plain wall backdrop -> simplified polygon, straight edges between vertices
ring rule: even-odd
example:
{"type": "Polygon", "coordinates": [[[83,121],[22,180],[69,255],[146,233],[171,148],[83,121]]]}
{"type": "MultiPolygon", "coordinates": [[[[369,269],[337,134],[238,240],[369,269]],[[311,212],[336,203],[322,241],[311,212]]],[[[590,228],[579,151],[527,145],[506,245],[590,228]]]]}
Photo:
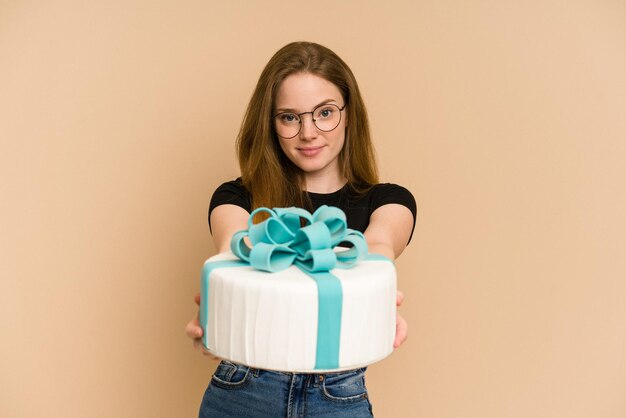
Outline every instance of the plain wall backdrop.
{"type": "Polygon", "coordinates": [[[411,326],[409,340],[389,358],[369,368],[367,379],[376,417],[483,418],[626,417],[626,2],[614,0],[562,1],[335,1],[327,2],[259,1],[23,1],[0,1],[0,417],[194,417],[216,363],[194,351],[182,330],[196,310],[193,302],[203,261],[214,253],[206,218],[210,195],[220,183],[239,175],[233,145],[245,107],[263,66],[276,50],[295,39],[319,42],[337,52],[353,69],[367,103],[383,180],[403,184],[416,195],[420,216],[412,243],[398,261],[399,286],[407,296],[401,310],[411,326]]]}

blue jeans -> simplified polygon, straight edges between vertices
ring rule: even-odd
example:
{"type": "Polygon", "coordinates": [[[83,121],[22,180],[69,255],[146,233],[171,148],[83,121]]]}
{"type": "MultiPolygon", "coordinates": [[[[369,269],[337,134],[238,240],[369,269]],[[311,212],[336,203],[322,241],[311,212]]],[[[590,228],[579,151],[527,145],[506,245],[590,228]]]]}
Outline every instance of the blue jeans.
{"type": "Polygon", "coordinates": [[[371,404],[368,399],[364,378],[365,368],[343,372],[319,374],[300,374],[256,369],[226,361],[222,361],[217,368],[204,394],[199,414],[199,418],[252,417],[256,418],[329,417],[373,417],[371,404]]]}

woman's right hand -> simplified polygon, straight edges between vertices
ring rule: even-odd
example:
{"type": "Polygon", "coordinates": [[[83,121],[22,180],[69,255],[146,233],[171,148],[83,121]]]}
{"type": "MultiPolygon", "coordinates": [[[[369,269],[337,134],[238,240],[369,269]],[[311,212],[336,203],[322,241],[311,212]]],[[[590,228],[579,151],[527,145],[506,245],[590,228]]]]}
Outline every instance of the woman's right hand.
{"type": "MultiPolygon", "coordinates": [[[[219,360],[219,358],[215,356],[207,350],[204,346],[202,342],[203,331],[200,325],[199,320],[199,311],[192,320],[186,325],[185,330],[186,335],[193,340],[193,345],[195,349],[199,349],[204,355],[211,356],[215,360],[219,360]]],[[[199,293],[194,297],[195,303],[199,306],[200,304],[200,295],[199,293]]]]}
{"type": "MultiPolygon", "coordinates": [[[[231,237],[236,232],[247,228],[248,219],[250,214],[244,209],[236,205],[230,204],[222,204],[213,209],[210,215],[210,224],[212,228],[212,235],[217,252],[221,253],[229,250],[231,237]]],[[[193,340],[194,349],[199,349],[203,354],[209,356],[215,360],[222,360],[208,351],[202,342],[203,331],[199,322],[199,313],[186,325],[185,330],[186,335],[193,340]]],[[[199,307],[200,303],[200,293],[195,295],[195,302],[199,307]]]]}
{"type": "MultiPolygon", "coordinates": [[[[393,346],[395,350],[396,349],[407,340],[408,334],[408,325],[406,320],[397,312],[396,323],[396,332],[393,346]]],[[[400,307],[404,299],[404,293],[398,290],[397,292],[396,305],[398,307],[400,307]]]]}

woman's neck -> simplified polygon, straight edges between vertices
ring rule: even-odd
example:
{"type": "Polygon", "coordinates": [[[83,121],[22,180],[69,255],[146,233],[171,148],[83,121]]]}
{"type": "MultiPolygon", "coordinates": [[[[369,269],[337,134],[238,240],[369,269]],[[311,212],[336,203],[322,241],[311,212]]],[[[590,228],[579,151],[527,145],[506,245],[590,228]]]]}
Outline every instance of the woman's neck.
{"type": "Polygon", "coordinates": [[[342,176],[331,176],[333,177],[325,176],[313,176],[309,175],[305,177],[305,189],[307,192],[325,194],[334,192],[342,188],[346,183],[347,179],[342,176]]]}

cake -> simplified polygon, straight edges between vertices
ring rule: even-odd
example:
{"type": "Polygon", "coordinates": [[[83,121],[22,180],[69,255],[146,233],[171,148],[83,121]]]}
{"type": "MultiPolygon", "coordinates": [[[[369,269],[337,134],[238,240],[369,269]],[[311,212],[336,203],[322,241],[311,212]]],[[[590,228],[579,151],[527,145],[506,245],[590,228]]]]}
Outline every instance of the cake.
{"type": "Polygon", "coordinates": [[[213,256],[205,262],[201,282],[200,322],[203,329],[203,343],[207,350],[221,358],[257,368],[294,372],[323,372],[355,369],[381,360],[393,351],[396,311],[396,271],[393,263],[383,256],[368,254],[363,234],[346,228],[345,214],[338,208],[323,206],[312,214],[297,208],[258,209],[251,214],[247,230],[236,233],[231,240],[231,251],[213,256]],[[259,212],[269,213],[269,218],[256,224],[252,221],[259,212]]]}

